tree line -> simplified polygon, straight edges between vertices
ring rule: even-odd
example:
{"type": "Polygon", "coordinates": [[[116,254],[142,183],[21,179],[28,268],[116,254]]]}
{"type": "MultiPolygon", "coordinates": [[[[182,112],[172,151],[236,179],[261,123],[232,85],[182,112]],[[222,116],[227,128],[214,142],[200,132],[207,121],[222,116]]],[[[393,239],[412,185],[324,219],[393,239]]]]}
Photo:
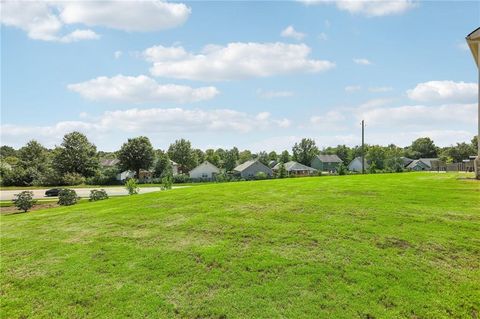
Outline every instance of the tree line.
{"type": "MultiPolygon", "coordinates": [[[[226,172],[231,172],[236,166],[249,160],[256,159],[268,166],[272,163],[285,163],[291,160],[310,166],[312,159],[319,154],[336,154],[346,167],[354,158],[363,155],[361,146],[350,147],[342,145],[320,149],[312,139],[304,138],[293,146],[291,152],[285,150],[280,153],[263,151],[256,153],[246,150],[241,151],[236,147],[229,149],[208,149],[204,151],[193,147],[190,141],[183,139],[176,140],[166,150],[154,149],[149,139],[143,136],[129,139],[115,152],[98,151],[95,145],[81,132],[72,132],[65,135],[61,144],[53,149],[48,149],[35,140],[30,141],[18,150],[6,145],[0,147],[0,182],[2,186],[63,185],[76,185],[85,183],[93,185],[105,185],[118,183],[116,176],[120,171],[131,170],[139,177],[141,170],[153,171],[153,177],[160,179],[172,171],[171,161],[177,162],[179,173],[183,176],[202,162],[208,161],[226,172]],[[104,167],[99,160],[118,159],[118,165],[104,167]]],[[[413,159],[424,158],[438,158],[445,163],[459,162],[477,153],[477,136],[469,143],[461,143],[443,148],[437,147],[429,137],[415,139],[408,147],[370,145],[365,145],[363,150],[366,160],[377,170],[394,172],[403,170],[402,156],[413,159]]]]}

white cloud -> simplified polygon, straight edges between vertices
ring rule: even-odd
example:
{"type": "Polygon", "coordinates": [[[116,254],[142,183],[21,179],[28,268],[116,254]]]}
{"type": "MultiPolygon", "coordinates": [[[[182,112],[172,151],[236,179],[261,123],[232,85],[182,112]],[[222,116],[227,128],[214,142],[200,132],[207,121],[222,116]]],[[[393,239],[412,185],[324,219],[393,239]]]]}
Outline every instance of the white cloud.
{"type": "Polygon", "coordinates": [[[268,99],[277,98],[291,97],[295,94],[291,91],[275,91],[269,90],[271,91],[265,91],[261,89],[258,89],[257,91],[257,95],[262,98],[268,99]]]}
{"type": "Polygon", "coordinates": [[[345,122],[346,118],[342,113],[338,111],[333,110],[328,112],[324,115],[311,116],[310,120],[311,128],[323,130],[341,130],[345,129],[345,122]]]}
{"type": "Polygon", "coordinates": [[[291,25],[282,30],[281,35],[283,37],[292,38],[298,41],[302,40],[306,35],[303,33],[296,31],[292,25],[291,25]]]}
{"type": "Polygon", "coordinates": [[[68,89],[78,93],[87,99],[98,101],[109,101],[127,103],[158,102],[165,102],[188,103],[211,99],[215,97],[219,92],[215,87],[209,86],[210,87],[192,88],[188,86],[170,84],[159,85],[153,78],[142,75],[136,77],[132,76],[117,75],[113,77],[100,77],[84,82],[68,85],[68,89]]]}
{"type": "Polygon", "coordinates": [[[475,101],[478,93],[478,83],[472,83],[448,81],[430,81],[417,84],[415,88],[407,91],[407,94],[410,99],[423,102],[429,102],[433,101],[440,102],[455,102],[453,103],[471,102],[475,101]]]}
{"type": "Polygon", "coordinates": [[[424,130],[429,129],[448,128],[452,128],[452,121],[460,125],[470,125],[474,126],[476,117],[476,104],[448,104],[438,106],[410,105],[395,107],[377,107],[368,109],[362,108],[357,109],[356,114],[358,120],[364,119],[369,126],[381,127],[395,129],[398,131],[406,131],[412,129],[419,129],[424,130]]]}
{"type": "Polygon", "coordinates": [[[350,93],[351,93],[361,90],[361,86],[357,85],[349,85],[351,86],[347,86],[344,88],[345,92],[350,93]]]}
{"type": "Polygon", "coordinates": [[[279,126],[277,127],[283,128],[287,128],[291,126],[291,121],[285,118],[284,119],[278,120],[274,120],[273,122],[279,126]]]}
{"type": "Polygon", "coordinates": [[[213,45],[206,45],[199,54],[189,53],[181,47],[170,47],[156,46],[146,49],[143,54],[147,60],[154,63],[150,71],[152,75],[159,76],[193,80],[212,81],[232,80],[256,77],[262,77],[299,72],[310,73],[315,73],[328,70],[336,66],[332,61],[308,59],[311,49],[304,44],[266,43],[249,43],[235,42],[225,46],[213,45]]]}
{"type": "Polygon", "coordinates": [[[250,114],[229,109],[204,110],[196,109],[190,110],[179,108],[158,108],[142,109],[135,108],[126,110],[108,111],[96,118],[86,119],[79,121],[63,121],[49,126],[34,126],[5,124],[0,126],[0,131],[3,143],[16,146],[20,146],[30,139],[34,138],[50,147],[59,142],[61,138],[65,133],[77,130],[93,136],[116,136],[123,135],[127,136],[142,135],[191,133],[196,134],[210,132],[225,133],[229,132],[240,133],[256,132],[268,129],[283,128],[290,125],[289,120],[272,118],[271,114],[267,112],[261,112],[257,114],[250,114]]]}
{"type": "Polygon", "coordinates": [[[180,3],[170,3],[163,1],[156,0],[146,1],[130,1],[74,1],[62,2],[60,16],[63,21],[68,24],[74,24],[79,23],[91,26],[101,26],[128,31],[157,31],[176,27],[182,25],[188,18],[192,10],[184,4],[180,3]]]}
{"type": "Polygon", "coordinates": [[[464,39],[464,41],[457,43],[457,48],[463,51],[469,51],[470,49],[466,41],[464,39]]]}
{"type": "Polygon", "coordinates": [[[373,93],[380,93],[389,92],[393,90],[393,88],[391,87],[372,87],[368,89],[370,90],[369,91],[373,93]]]}
{"type": "Polygon", "coordinates": [[[84,24],[91,27],[100,26],[129,31],[156,31],[175,27],[184,23],[189,17],[191,9],[182,3],[170,3],[158,0],[151,0],[143,1],[130,1],[2,1],[1,12],[1,23],[5,25],[19,28],[27,32],[28,36],[33,39],[47,41],[53,41],[66,43],[90,39],[98,39],[99,35],[89,29],[79,29],[67,34],[63,32],[66,25],[84,24]]]}
{"type": "Polygon", "coordinates": [[[322,32],[318,35],[318,39],[322,41],[324,41],[328,40],[328,37],[326,33],[322,32]]]}
{"type": "Polygon", "coordinates": [[[87,29],[89,30],[76,30],[58,39],[59,42],[69,43],[71,42],[75,42],[83,40],[90,40],[99,39],[100,35],[96,34],[94,31],[87,29]]]}
{"type": "Polygon", "coordinates": [[[359,106],[359,109],[368,109],[380,107],[388,104],[392,102],[392,99],[384,98],[375,98],[377,99],[372,99],[367,101],[363,103],[359,106]]]}
{"type": "Polygon", "coordinates": [[[354,57],[353,62],[360,65],[371,65],[372,63],[368,59],[362,58],[355,58],[354,57]]]}
{"type": "Polygon", "coordinates": [[[119,50],[118,50],[114,52],[114,57],[115,59],[119,59],[123,54],[123,52],[119,50]]]}
{"type": "Polygon", "coordinates": [[[308,5],[319,4],[335,4],[339,10],[346,11],[352,14],[360,14],[368,17],[383,16],[401,14],[415,7],[415,3],[411,0],[337,0],[298,0],[308,5]]]}

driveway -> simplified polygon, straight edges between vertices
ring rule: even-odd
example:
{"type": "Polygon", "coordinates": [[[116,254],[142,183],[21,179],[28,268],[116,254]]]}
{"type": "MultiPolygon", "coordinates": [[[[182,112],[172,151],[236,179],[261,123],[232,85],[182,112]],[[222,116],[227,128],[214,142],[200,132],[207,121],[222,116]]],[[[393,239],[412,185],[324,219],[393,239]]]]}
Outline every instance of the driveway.
{"type": "MultiPolygon", "coordinates": [[[[76,192],[78,196],[88,198],[91,190],[96,189],[104,189],[109,196],[121,196],[128,195],[128,191],[123,187],[106,187],[102,188],[96,187],[98,188],[73,188],[76,192]]],[[[0,190],[0,200],[12,200],[14,197],[14,195],[19,193],[23,190],[0,190]]],[[[45,192],[48,188],[44,189],[39,189],[31,190],[35,199],[53,198],[55,197],[45,197],[45,192]]],[[[141,187],[139,193],[141,194],[159,191],[161,190],[160,187],[141,187]]],[[[180,188],[187,187],[189,186],[175,186],[174,188],[180,188]]]]}

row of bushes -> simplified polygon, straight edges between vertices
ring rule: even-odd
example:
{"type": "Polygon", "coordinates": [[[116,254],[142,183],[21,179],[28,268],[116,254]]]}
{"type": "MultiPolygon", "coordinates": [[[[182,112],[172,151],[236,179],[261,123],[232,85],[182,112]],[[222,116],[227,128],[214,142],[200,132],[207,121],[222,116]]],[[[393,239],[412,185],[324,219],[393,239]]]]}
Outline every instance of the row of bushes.
{"type": "MultiPolygon", "coordinates": [[[[12,200],[15,206],[21,211],[26,212],[32,208],[37,202],[33,197],[33,191],[23,191],[18,194],[15,194],[15,198],[12,200]]],[[[68,206],[76,204],[80,198],[77,194],[74,189],[62,189],[58,195],[58,204],[62,206],[68,206]]],[[[90,191],[89,201],[96,201],[110,198],[104,189],[98,190],[95,189],[90,191]]]]}

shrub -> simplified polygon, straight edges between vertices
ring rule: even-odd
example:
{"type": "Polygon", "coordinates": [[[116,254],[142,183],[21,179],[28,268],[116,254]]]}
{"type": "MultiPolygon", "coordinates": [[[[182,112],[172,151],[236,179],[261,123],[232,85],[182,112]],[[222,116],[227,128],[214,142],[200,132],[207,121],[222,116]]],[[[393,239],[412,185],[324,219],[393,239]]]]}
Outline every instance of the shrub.
{"type": "Polygon", "coordinates": [[[59,197],[58,204],[64,206],[68,206],[76,204],[79,198],[76,193],[73,189],[62,189],[59,193],[59,197]]]}
{"type": "Polygon", "coordinates": [[[161,188],[164,190],[168,190],[172,188],[173,180],[172,175],[167,174],[167,175],[162,178],[162,184],[161,188]]]}
{"type": "Polygon", "coordinates": [[[66,173],[63,177],[63,184],[66,185],[72,186],[76,185],[80,185],[85,183],[85,177],[78,173],[66,173]]]}
{"type": "Polygon", "coordinates": [[[130,178],[132,179],[128,179],[125,184],[125,188],[126,188],[129,194],[129,195],[133,195],[138,194],[139,190],[139,188],[137,182],[134,178],[130,178]]]}
{"type": "Polygon", "coordinates": [[[226,182],[230,181],[230,178],[228,174],[224,172],[222,172],[220,173],[215,175],[214,180],[217,182],[226,182]]]}
{"type": "Polygon", "coordinates": [[[338,175],[346,175],[346,168],[344,164],[343,163],[339,165],[338,170],[338,175]]]}
{"type": "Polygon", "coordinates": [[[117,175],[119,172],[118,168],[113,167],[112,168],[108,168],[101,170],[100,170],[93,176],[86,179],[86,184],[93,185],[118,185],[123,183],[117,179],[117,175]]]}
{"type": "Polygon", "coordinates": [[[283,178],[287,177],[288,174],[286,170],[285,166],[283,162],[280,162],[280,166],[278,170],[278,178],[283,178]]]}
{"type": "Polygon", "coordinates": [[[263,172],[259,172],[255,175],[255,179],[259,180],[263,180],[268,178],[268,175],[265,173],[263,172]]]}
{"type": "Polygon", "coordinates": [[[36,201],[36,200],[33,199],[33,192],[31,191],[23,191],[18,194],[14,194],[15,198],[12,200],[15,206],[20,210],[24,212],[26,212],[35,205],[36,201]]]}
{"type": "Polygon", "coordinates": [[[178,174],[173,176],[173,183],[187,183],[191,181],[189,176],[186,174],[178,174]]]}
{"type": "Polygon", "coordinates": [[[95,201],[107,199],[109,198],[107,193],[104,189],[98,190],[94,189],[90,191],[89,201],[95,201]]]}

